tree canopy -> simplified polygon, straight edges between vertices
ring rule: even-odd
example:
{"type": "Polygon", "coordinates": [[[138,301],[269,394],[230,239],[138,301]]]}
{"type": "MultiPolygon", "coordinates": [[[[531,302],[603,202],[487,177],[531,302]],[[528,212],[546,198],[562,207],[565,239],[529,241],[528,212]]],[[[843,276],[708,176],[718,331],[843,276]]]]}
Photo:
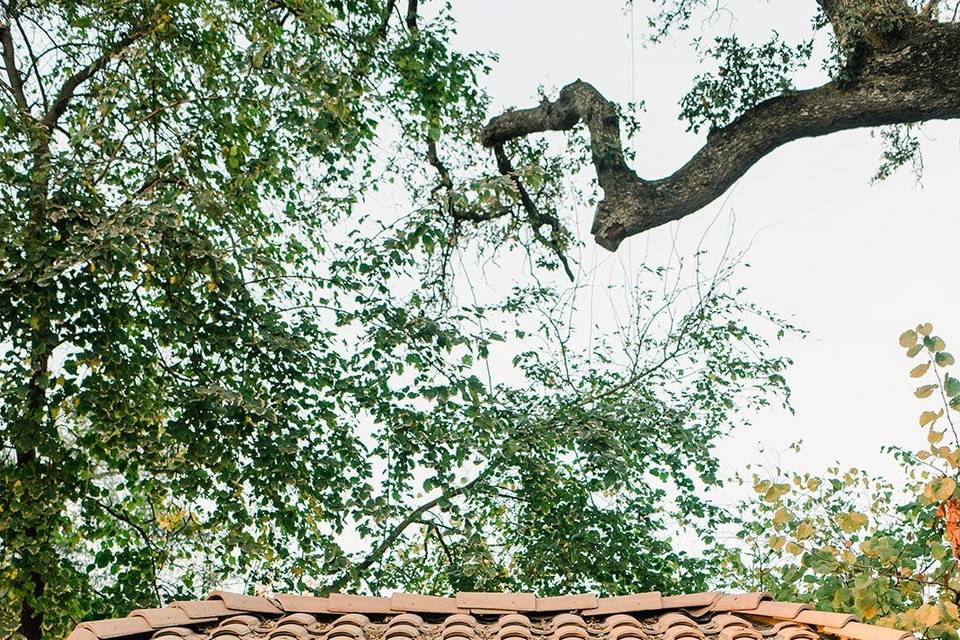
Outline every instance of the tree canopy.
{"type": "Polygon", "coordinates": [[[576,201],[565,175],[583,164],[582,153],[555,157],[541,141],[518,140],[489,152],[476,142],[488,113],[480,80],[490,57],[452,49],[450,8],[374,0],[99,0],[92,2],[10,0],[1,9],[0,243],[0,628],[31,640],[58,636],[84,617],[103,617],[203,592],[226,581],[316,591],[406,588],[435,592],[506,587],[556,591],[589,588],[604,592],[705,587],[712,571],[709,561],[670,540],[678,519],[706,543],[725,514],[700,491],[719,482],[714,440],[762,404],[786,401],[785,359],[770,342],[792,327],[749,303],[730,278],[730,263],[682,284],[675,271],[648,266],[642,272],[629,322],[583,349],[570,339],[566,318],[576,296],[537,278],[570,265],[565,251],[572,241],[558,203],[576,201]],[[493,301],[478,301],[456,288],[468,274],[458,264],[465,254],[520,253],[532,272],[493,301]],[[370,215],[369,200],[389,184],[399,185],[406,199],[389,220],[370,215]]]}
{"type": "MultiPolygon", "coordinates": [[[[451,5],[410,0],[5,0],[0,17],[0,473],[0,631],[33,640],[61,635],[78,621],[197,595],[225,583],[311,591],[407,589],[434,593],[499,588],[568,591],[695,590],[715,585],[718,570],[735,567],[744,584],[759,579],[753,567],[715,546],[714,532],[732,516],[704,496],[721,482],[713,444],[758,407],[790,397],[777,340],[794,327],[750,302],[733,275],[736,260],[690,273],[644,264],[630,293],[633,307],[617,332],[578,342],[568,322],[579,291],[558,284],[575,273],[570,210],[595,205],[594,237],[603,247],[705,207],[770,151],[793,140],[858,127],[889,126],[880,178],[917,157],[914,122],[958,116],[960,31],[954,2],[811,0],[809,38],[750,43],[733,33],[705,34],[698,41],[704,65],[678,109],[692,131],[706,136],[703,148],[672,176],[650,181],[634,173],[624,143],[640,124],[629,105],[615,105],[586,81],[573,81],[532,108],[494,112],[483,81],[495,55],[457,50],[451,5]],[[505,255],[527,267],[492,299],[475,297],[470,273],[505,255]],[[795,74],[821,64],[829,80],[817,88],[797,89],[795,74]],[[693,553],[671,535],[683,529],[711,553],[693,553]],[[597,179],[586,187],[571,178],[589,169],[597,179]],[[373,206],[385,192],[398,199],[393,207],[373,206]]],[[[781,589],[888,622],[897,606],[947,638],[955,584],[942,578],[952,556],[939,535],[888,542],[915,524],[952,531],[954,449],[932,446],[942,472],[919,498],[899,504],[885,488],[878,510],[901,519],[877,525],[845,493],[860,482],[856,473],[790,493],[778,483],[760,484],[768,505],[739,523],[748,542],[770,524],[780,533],[765,542],[781,589]],[[823,517],[801,514],[824,498],[830,509],[823,517]]],[[[703,0],[653,0],[650,41],[699,24],[716,6],[703,0]]],[[[922,324],[903,345],[942,364],[944,348],[922,324]]],[[[950,405],[956,379],[938,380],[950,405]]]]}

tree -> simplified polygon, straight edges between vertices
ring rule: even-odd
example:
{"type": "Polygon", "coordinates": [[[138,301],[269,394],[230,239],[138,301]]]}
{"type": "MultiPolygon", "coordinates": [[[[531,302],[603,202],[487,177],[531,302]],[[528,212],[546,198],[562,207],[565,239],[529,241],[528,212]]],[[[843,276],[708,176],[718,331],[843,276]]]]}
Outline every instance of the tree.
{"type": "MultiPolygon", "coordinates": [[[[706,143],[685,165],[666,178],[651,180],[640,178],[628,165],[622,150],[617,108],[590,84],[578,80],[564,87],[555,100],[545,100],[537,107],[506,112],[492,119],[482,131],[481,142],[492,149],[539,132],[570,130],[582,122],[589,132],[592,161],[604,196],[597,206],[592,231],[599,245],[614,251],[625,238],[698,211],[721,195],[764,156],[790,141],[856,128],[896,125],[960,117],[960,27],[957,3],[935,0],[920,3],[907,0],[817,0],[816,29],[831,28],[834,53],[830,59],[819,61],[831,70],[829,81],[813,89],[795,90],[790,74],[816,62],[811,41],[789,46],[775,33],[767,43],[745,46],[736,35],[722,35],[703,51],[704,57],[718,63],[718,71],[701,75],[682,102],[682,113],[694,131],[709,127],[706,143]]],[[[651,23],[654,38],[661,38],[675,28],[684,29],[703,12],[715,11],[715,3],[704,0],[654,0],[663,10],[651,23]]],[[[891,146],[879,175],[888,175],[891,165],[903,164],[915,156],[917,143],[909,129],[900,128],[886,134],[891,146]]]]}
{"type": "Polygon", "coordinates": [[[960,615],[960,499],[957,491],[960,445],[955,417],[960,408],[960,381],[947,371],[955,362],[943,339],[933,334],[933,326],[925,322],[899,336],[908,357],[921,360],[908,373],[920,383],[913,394],[927,405],[918,417],[918,425],[925,430],[929,447],[916,451],[890,449],[904,468],[904,478],[894,483],[859,469],[832,468],[822,475],[777,469],[765,477],[760,471],[754,477],[754,487],[761,499],[740,504],[741,528],[736,532],[741,542],[719,551],[737,585],[773,592],[777,597],[813,602],[823,609],[855,613],[866,621],[919,632],[926,638],[956,639],[960,615]]]}
{"type": "Polygon", "coordinates": [[[564,315],[577,298],[530,279],[490,303],[470,301],[456,266],[466,251],[520,252],[542,274],[567,264],[563,248],[571,241],[553,210],[533,199],[567,197],[560,177],[569,164],[549,160],[542,145],[518,143],[488,159],[473,141],[485,116],[486,98],[476,83],[487,58],[450,49],[451,22],[446,9],[424,19],[413,0],[401,7],[393,0],[121,0],[8,2],[2,6],[0,112],[0,346],[0,624],[29,640],[60,636],[77,621],[200,594],[225,580],[296,590],[418,588],[440,591],[514,586],[550,592],[578,588],[617,590],[703,586],[710,572],[704,560],[675,547],[668,536],[671,512],[708,536],[724,516],[696,490],[718,483],[712,443],[758,405],[786,400],[785,360],[769,342],[791,327],[745,302],[724,271],[681,288],[675,272],[648,268],[630,324],[586,350],[570,341],[564,315]],[[386,221],[369,214],[369,197],[392,181],[402,184],[407,202],[386,221]]]}

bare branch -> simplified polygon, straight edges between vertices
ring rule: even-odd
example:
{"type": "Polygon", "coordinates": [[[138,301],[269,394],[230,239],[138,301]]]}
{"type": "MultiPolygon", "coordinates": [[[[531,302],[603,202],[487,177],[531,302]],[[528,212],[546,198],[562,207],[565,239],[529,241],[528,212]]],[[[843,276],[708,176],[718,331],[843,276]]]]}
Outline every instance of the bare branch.
{"type": "Polygon", "coordinates": [[[39,61],[32,48],[30,40],[18,17],[15,21],[22,37],[27,51],[31,61],[30,69],[26,72],[29,76],[31,70],[36,80],[38,89],[40,94],[44,109],[48,108],[48,101],[45,89],[38,66],[39,61]]]}
{"type": "Polygon", "coordinates": [[[553,215],[542,213],[516,173],[502,145],[497,145],[494,149],[498,167],[501,174],[511,180],[517,190],[521,204],[531,222],[531,227],[536,239],[555,254],[563,267],[569,279],[574,282],[575,277],[563,249],[562,242],[564,230],[560,221],[553,215]],[[539,228],[544,225],[549,226],[551,231],[549,238],[543,236],[539,228]]]}
{"type": "Polygon", "coordinates": [[[534,108],[510,111],[492,119],[481,133],[481,143],[493,149],[505,142],[539,132],[569,130],[582,120],[590,133],[592,158],[604,196],[597,208],[592,231],[599,244],[613,251],[627,237],[694,213],[722,195],[745,172],[767,154],[790,141],[858,128],[960,117],[960,26],[926,21],[913,23],[895,50],[867,50],[854,76],[809,90],[787,92],[755,105],[726,127],[712,131],[703,147],[686,164],[670,176],[654,180],[642,179],[625,164],[616,109],[591,85],[579,80],[563,88],[555,101],[546,101],[534,108]]]}

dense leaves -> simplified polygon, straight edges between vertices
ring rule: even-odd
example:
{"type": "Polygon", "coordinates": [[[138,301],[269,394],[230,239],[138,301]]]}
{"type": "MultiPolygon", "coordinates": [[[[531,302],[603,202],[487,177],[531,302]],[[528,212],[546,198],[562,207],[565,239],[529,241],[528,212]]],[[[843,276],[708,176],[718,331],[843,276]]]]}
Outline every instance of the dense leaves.
{"type": "Polygon", "coordinates": [[[32,638],[59,636],[82,618],[116,615],[224,585],[299,590],[419,588],[438,592],[506,586],[555,590],[699,589],[711,573],[704,561],[675,546],[667,533],[679,519],[697,535],[713,530],[723,516],[697,490],[718,483],[712,443],[757,406],[786,398],[782,359],[765,339],[790,328],[743,301],[725,271],[683,290],[672,271],[650,270],[635,295],[638,305],[621,333],[583,348],[563,330],[576,298],[529,282],[488,303],[463,302],[455,267],[468,251],[528,252],[541,273],[560,265],[567,237],[555,211],[526,206],[524,192],[569,197],[562,178],[570,164],[541,163],[544,147],[515,145],[506,162],[481,153],[474,141],[486,104],[477,82],[486,58],[449,48],[453,25],[444,6],[425,16],[372,0],[271,2],[211,1],[101,2],[5,3],[1,29],[5,77],[0,109],[0,347],[0,625],[32,638]],[[374,213],[375,190],[403,184],[401,212],[374,213]],[[746,329],[765,316],[771,331],[746,329]]]}
{"type": "Polygon", "coordinates": [[[956,639],[959,619],[957,595],[960,590],[960,501],[957,496],[960,443],[954,417],[960,408],[960,382],[948,371],[954,360],[943,339],[933,334],[932,324],[925,323],[904,332],[898,339],[908,358],[924,360],[908,373],[920,383],[914,395],[925,403],[917,422],[926,435],[928,446],[917,451],[890,450],[902,464],[905,478],[894,483],[857,469],[831,468],[824,476],[778,470],[772,478],[753,477],[761,501],[742,504],[743,524],[738,533],[742,542],[721,555],[740,585],[771,591],[778,597],[814,602],[819,608],[856,613],[868,622],[915,631],[929,638],[956,639]]]}

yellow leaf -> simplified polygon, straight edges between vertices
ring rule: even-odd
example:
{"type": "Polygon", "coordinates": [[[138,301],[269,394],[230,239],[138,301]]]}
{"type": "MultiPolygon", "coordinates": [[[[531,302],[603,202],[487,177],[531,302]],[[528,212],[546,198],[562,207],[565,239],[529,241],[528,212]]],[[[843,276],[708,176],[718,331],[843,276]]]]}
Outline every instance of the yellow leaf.
{"type": "Polygon", "coordinates": [[[940,620],[940,608],[927,604],[925,604],[918,608],[915,615],[918,622],[925,627],[930,627],[936,625],[940,620]]]}
{"type": "Polygon", "coordinates": [[[960,617],[960,608],[954,603],[949,601],[941,603],[944,612],[948,617],[950,622],[955,623],[960,617]]]}
{"type": "Polygon", "coordinates": [[[944,411],[941,409],[939,412],[925,411],[920,415],[919,420],[919,425],[922,427],[928,424],[933,424],[938,419],[943,416],[944,411]]]}
{"type": "Polygon", "coordinates": [[[934,352],[939,352],[945,350],[945,344],[943,340],[939,337],[934,337],[933,340],[934,342],[932,350],[934,352]]]}
{"type": "Polygon", "coordinates": [[[862,513],[856,512],[847,512],[836,514],[835,519],[843,531],[847,533],[852,533],[867,526],[868,522],[868,517],[862,513]]]}
{"type": "Polygon", "coordinates": [[[930,384],[919,387],[915,390],[914,395],[918,398],[923,399],[928,397],[938,388],[938,384],[930,384]]]}
{"type": "Polygon", "coordinates": [[[917,332],[924,336],[929,336],[933,328],[931,323],[925,323],[917,326],[916,329],[917,332]]]}
{"type": "Polygon", "coordinates": [[[942,560],[947,556],[948,552],[947,548],[943,545],[935,541],[930,541],[930,549],[931,555],[934,559],[938,560],[942,560]]]}
{"type": "Polygon", "coordinates": [[[873,618],[877,615],[878,611],[875,605],[868,605],[861,610],[861,617],[866,620],[869,620],[873,618]]]}
{"type": "Polygon", "coordinates": [[[790,490],[790,486],[787,484],[774,484],[769,486],[766,491],[763,499],[768,502],[775,503],[785,494],[790,490]]]}
{"type": "Polygon", "coordinates": [[[941,501],[945,501],[953,495],[956,489],[956,482],[950,478],[944,478],[938,487],[936,497],[941,501]]]}
{"type": "Polygon", "coordinates": [[[815,491],[819,488],[822,483],[821,479],[817,478],[810,478],[806,484],[808,491],[815,491]]]}
{"type": "Polygon", "coordinates": [[[916,378],[922,377],[928,370],[930,366],[930,362],[922,364],[915,367],[910,371],[910,376],[916,378]]]}
{"type": "Polygon", "coordinates": [[[944,437],[944,433],[931,429],[928,435],[928,441],[932,444],[936,444],[940,442],[944,437]]]}
{"type": "Polygon", "coordinates": [[[950,478],[938,478],[929,482],[924,489],[924,496],[931,502],[943,502],[951,498],[957,486],[955,481],[950,478]]]}
{"type": "Polygon", "coordinates": [[[786,538],[783,536],[769,536],[767,540],[768,545],[773,549],[778,551],[783,548],[786,542],[786,538]]]}
{"type": "Polygon", "coordinates": [[[908,348],[914,346],[917,342],[918,338],[916,332],[912,330],[907,330],[900,335],[899,339],[899,343],[901,347],[908,348]]]}
{"type": "Polygon", "coordinates": [[[781,506],[774,515],[773,520],[774,525],[778,528],[781,527],[791,521],[793,517],[788,510],[781,506]]]}
{"type": "Polygon", "coordinates": [[[813,535],[814,531],[814,527],[808,522],[803,522],[795,529],[794,534],[798,540],[804,540],[809,538],[813,535]]]}
{"type": "Polygon", "coordinates": [[[803,547],[795,543],[791,542],[785,546],[786,551],[791,554],[797,556],[803,554],[803,547]]]}

